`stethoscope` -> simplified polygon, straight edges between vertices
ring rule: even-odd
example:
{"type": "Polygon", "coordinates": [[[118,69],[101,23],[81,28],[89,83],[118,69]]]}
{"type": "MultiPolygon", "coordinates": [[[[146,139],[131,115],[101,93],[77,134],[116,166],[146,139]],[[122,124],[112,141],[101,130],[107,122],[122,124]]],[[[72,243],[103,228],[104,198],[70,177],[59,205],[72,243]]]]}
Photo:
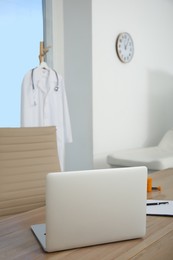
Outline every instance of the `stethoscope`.
{"type": "MultiPolygon", "coordinates": [[[[34,79],[33,78],[34,70],[37,68],[33,68],[31,71],[31,75],[32,89],[35,90],[34,79]]],[[[58,87],[59,83],[59,80],[57,72],[54,70],[53,70],[55,73],[57,80],[57,84],[54,89],[54,91],[58,91],[59,89],[59,85],[58,87]]]]}

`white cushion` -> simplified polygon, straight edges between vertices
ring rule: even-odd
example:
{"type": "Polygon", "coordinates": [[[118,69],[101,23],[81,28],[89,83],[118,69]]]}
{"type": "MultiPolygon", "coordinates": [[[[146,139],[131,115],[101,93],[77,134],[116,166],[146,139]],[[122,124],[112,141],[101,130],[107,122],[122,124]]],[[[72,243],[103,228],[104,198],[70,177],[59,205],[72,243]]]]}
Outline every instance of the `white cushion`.
{"type": "Polygon", "coordinates": [[[118,166],[146,166],[148,169],[153,170],[160,170],[173,167],[173,130],[169,130],[165,135],[157,146],[149,147],[144,148],[127,150],[123,151],[119,151],[112,153],[107,156],[107,163],[113,167],[118,166]]]}
{"type": "Polygon", "coordinates": [[[164,136],[161,140],[159,144],[157,145],[160,147],[164,149],[164,150],[168,150],[173,152],[173,130],[169,130],[164,136]]]}

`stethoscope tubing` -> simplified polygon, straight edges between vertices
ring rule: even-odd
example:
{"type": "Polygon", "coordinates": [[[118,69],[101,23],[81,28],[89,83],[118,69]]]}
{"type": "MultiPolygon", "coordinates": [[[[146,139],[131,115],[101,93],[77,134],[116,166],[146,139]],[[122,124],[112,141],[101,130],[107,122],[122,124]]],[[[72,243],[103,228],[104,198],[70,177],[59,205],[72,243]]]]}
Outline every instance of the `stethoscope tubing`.
{"type": "MultiPolygon", "coordinates": [[[[37,68],[33,68],[31,71],[31,75],[32,89],[35,90],[34,79],[34,70],[37,68]]],[[[55,88],[53,89],[56,91],[60,90],[59,89],[59,80],[57,72],[54,70],[53,70],[55,73],[57,80],[57,84],[55,88]]]]}

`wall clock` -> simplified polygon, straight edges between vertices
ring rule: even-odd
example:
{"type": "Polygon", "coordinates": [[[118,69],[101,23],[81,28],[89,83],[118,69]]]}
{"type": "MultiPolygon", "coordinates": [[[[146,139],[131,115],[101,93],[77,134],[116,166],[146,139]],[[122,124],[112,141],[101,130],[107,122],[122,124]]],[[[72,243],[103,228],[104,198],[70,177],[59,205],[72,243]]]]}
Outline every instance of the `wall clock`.
{"type": "Polygon", "coordinates": [[[116,48],[117,54],[121,62],[122,61],[123,63],[127,63],[131,61],[133,57],[134,53],[134,47],[133,40],[130,34],[126,32],[123,32],[118,35],[116,42],[116,48]]]}

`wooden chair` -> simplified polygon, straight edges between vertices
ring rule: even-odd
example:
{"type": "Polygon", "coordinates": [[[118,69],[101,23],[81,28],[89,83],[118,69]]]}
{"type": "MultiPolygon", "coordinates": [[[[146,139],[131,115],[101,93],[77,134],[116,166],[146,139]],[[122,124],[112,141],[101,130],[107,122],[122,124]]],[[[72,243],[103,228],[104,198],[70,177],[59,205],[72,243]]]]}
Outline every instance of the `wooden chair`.
{"type": "Polygon", "coordinates": [[[25,127],[23,128],[0,128],[0,217],[26,211],[40,207],[45,205],[45,183],[46,175],[50,172],[55,172],[60,171],[60,169],[57,149],[56,134],[56,127],[25,127]]]}

